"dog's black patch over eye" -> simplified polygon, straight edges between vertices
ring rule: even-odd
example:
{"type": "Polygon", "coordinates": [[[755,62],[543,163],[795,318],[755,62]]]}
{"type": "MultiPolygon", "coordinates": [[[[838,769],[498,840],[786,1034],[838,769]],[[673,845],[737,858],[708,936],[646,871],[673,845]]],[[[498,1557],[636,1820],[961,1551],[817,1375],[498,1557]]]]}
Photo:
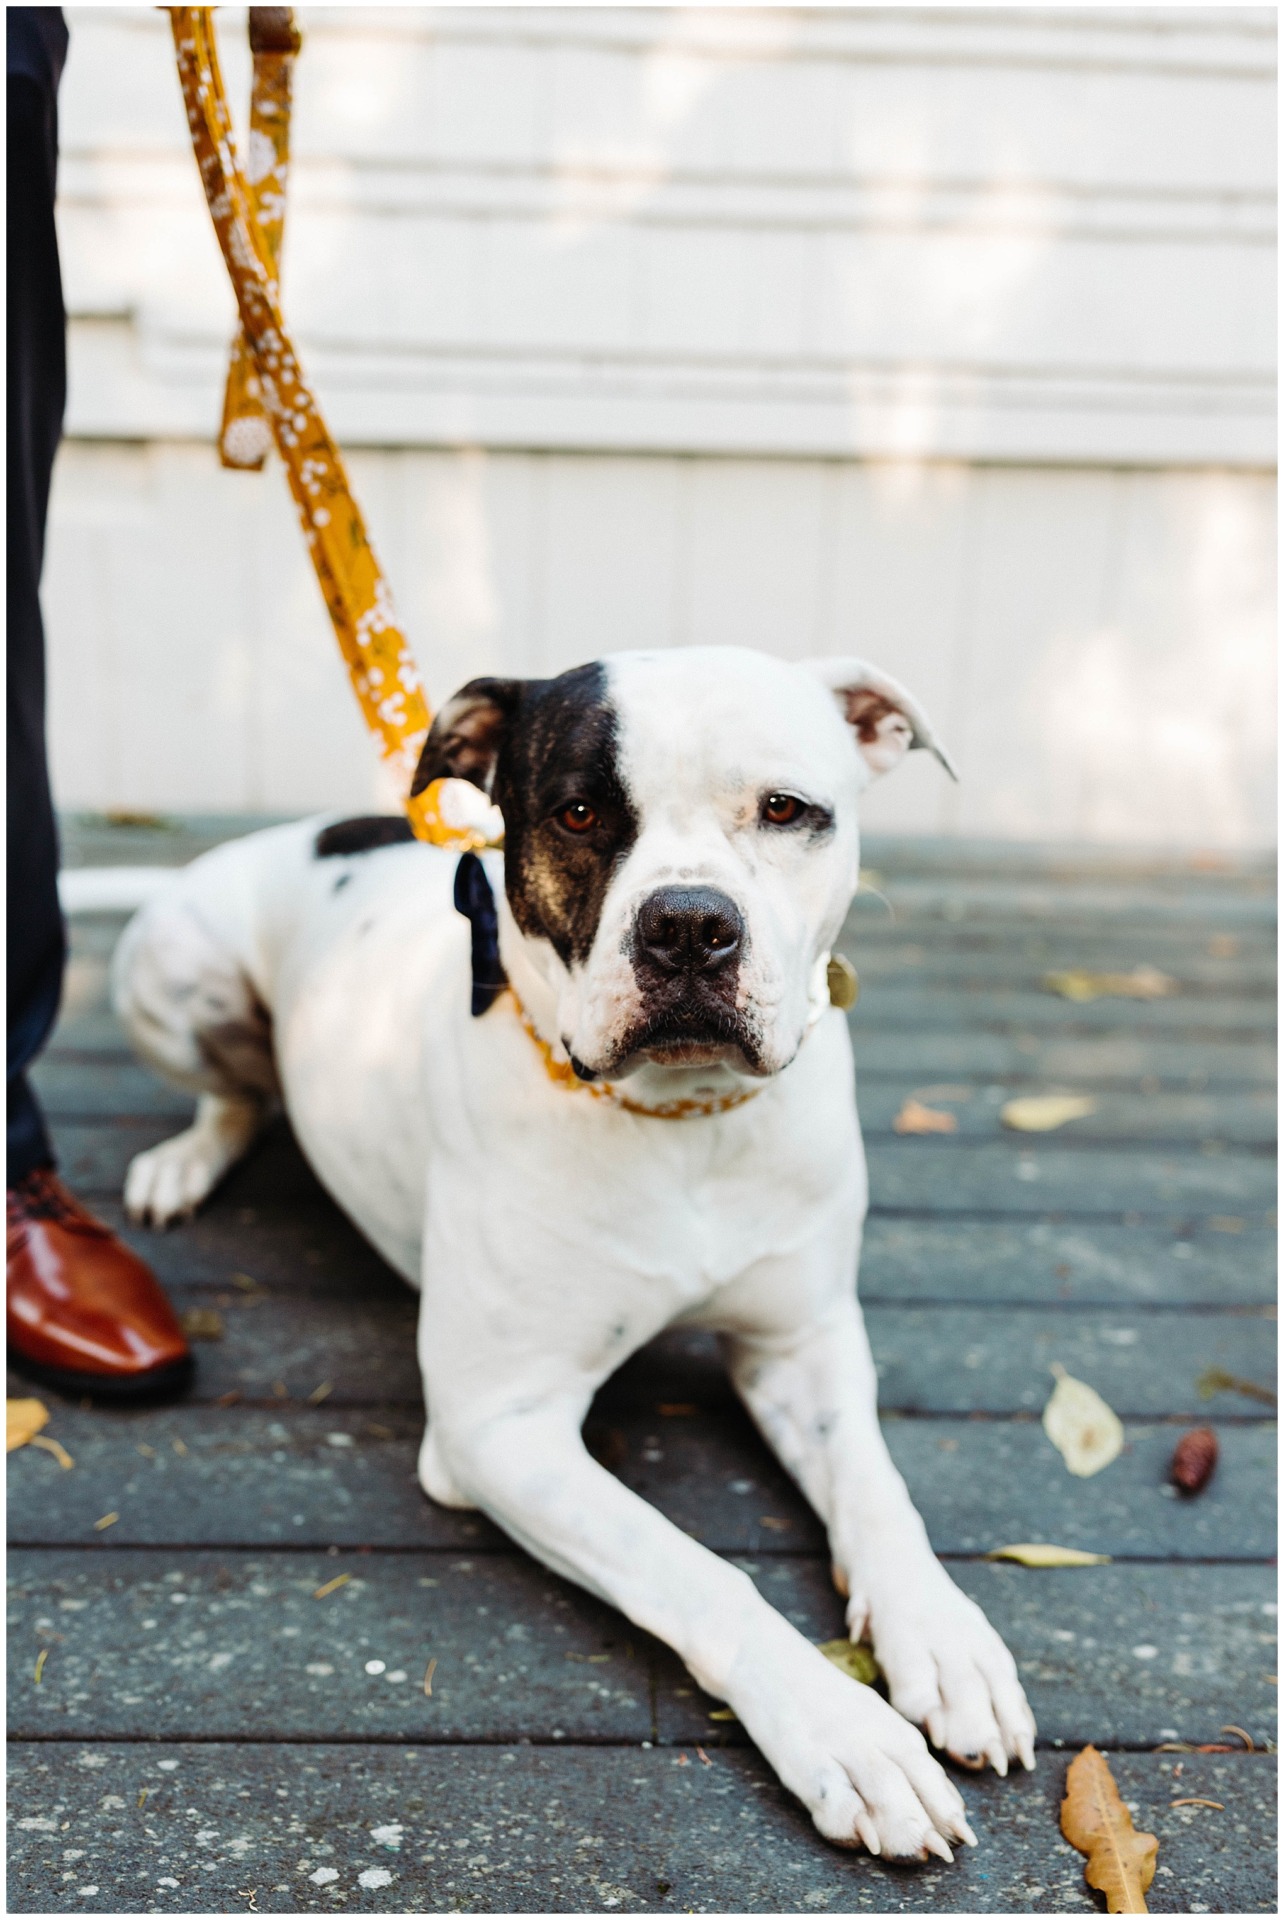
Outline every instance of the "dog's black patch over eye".
{"type": "Polygon", "coordinates": [[[821,805],[807,801],[800,796],[785,790],[776,790],[763,795],[759,807],[759,822],[765,827],[778,829],[801,828],[809,830],[812,835],[822,835],[830,831],[834,825],[832,812],[821,805]]]}
{"type": "Polygon", "coordinates": [[[360,854],[388,846],[406,843],[415,837],[409,822],[403,815],[358,816],[333,823],[319,833],[314,844],[314,856],[320,859],[360,854]]]}
{"type": "Polygon", "coordinates": [[[593,662],[546,681],[524,683],[520,704],[506,731],[498,756],[492,795],[505,821],[505,890],[517,924],[529,936],[547,938],[566,965],[584,961],[593,944],[607,888],[616,869],[636,840],[639,823],[619,768],[617,716],[608,694],[606,670],[593,662]]]}

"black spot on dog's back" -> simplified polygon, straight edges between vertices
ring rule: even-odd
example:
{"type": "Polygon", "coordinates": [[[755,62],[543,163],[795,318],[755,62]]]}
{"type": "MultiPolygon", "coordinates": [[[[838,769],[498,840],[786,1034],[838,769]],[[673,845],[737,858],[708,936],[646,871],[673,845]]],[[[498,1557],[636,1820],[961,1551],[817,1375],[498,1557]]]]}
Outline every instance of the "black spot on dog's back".
{"type": "Polygon", "coordinates": [[[334,823],[322,830],[315,840],[314,855],[319,859],[355,855],[411,841],[415,836],[408,820],[399,814],[355,817],[334,823]]]}

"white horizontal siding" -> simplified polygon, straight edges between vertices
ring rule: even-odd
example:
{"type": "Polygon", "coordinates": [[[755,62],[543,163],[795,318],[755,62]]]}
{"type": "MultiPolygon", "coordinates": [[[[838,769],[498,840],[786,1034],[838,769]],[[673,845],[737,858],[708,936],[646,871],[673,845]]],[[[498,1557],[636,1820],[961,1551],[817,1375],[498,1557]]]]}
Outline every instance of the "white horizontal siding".
{"type": "MultiPolygon", "coordinates": [[[[1050,12],[304,9],[286,287],[291,318],[340,436],[350,443],[847,455],[915,454],[1020,460],[1270,463],[1274,450],[1274,35],[1271,15],[1246,9],[1077,14],[1050,12]]],[[[76,335],[71,426],[85,436],[197,436],[211,431],[233,307],[188,149],[165,20],[158,11],[72,10],[73,48],[65,82],[62,222],[76,335]]],[[[232,100],[245,98],[246,58],[238,10],[219,10],[232,100]]]]}
{"type": "MultiPolygon", "coordinates": [[[[1266,9],[447,9],[303,8],[284,301],[436,699],[476,672],[544,673],[619,646],[738,641],[790,654],[860,649],[917,688],[962,766],[957,790],[919,755],[868,803],[872,823],[917,830],[1241,846],[1272,839],[1275,17],[1266,9]]],[[[272,809],[368,803],[375,774],[279,474],[223,474],[212,451],[234,309],[188,147],[166,20],[157,9],[71,7],[59,217],[71,328],[69,435],[56,476],[46,587],[55,781],[65,805],[272,809]]],[[[249,90],[243,9],[217,14],[233,107],[249,90]]]]}
{"type": "MultiPolygon", "coordinates": [[[[748,643],[791,657],[852,650],[888,666],[923,697],[961,769],[957,789],[922,755],[869,796],[871,824],[923,831],[1239,846],[1267,844],[1273,835],[1273,484],[1261,475],[926,465],[472,452],[358,452],[350,468],[436,703],[475,673],[545,674],[620,647],[748,643]]],[[[365,738],[279,473],[225,474],[202,444],[72,445],[61,456],[47,573],[56,787],[64,805],[269,810],[366,804],[377,790],[372,747],[365,738]]]]}

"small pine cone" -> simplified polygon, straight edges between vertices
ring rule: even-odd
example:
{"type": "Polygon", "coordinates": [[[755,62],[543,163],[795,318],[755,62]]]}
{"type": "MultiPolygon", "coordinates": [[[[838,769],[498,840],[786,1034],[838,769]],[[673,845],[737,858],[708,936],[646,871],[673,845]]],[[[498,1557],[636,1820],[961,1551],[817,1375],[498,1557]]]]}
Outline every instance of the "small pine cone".
{"type": "Polygon", "coordinates": [[[1219,1451],[1217,1437],[1209,1428],[1198,1428],[1186,1432],[1179,1441],[1174,1452],[1170,1469],[1170,1478],[1181,1492],[1191,1496],[1202,1492],[1215,1470],[1219,1451]]]}

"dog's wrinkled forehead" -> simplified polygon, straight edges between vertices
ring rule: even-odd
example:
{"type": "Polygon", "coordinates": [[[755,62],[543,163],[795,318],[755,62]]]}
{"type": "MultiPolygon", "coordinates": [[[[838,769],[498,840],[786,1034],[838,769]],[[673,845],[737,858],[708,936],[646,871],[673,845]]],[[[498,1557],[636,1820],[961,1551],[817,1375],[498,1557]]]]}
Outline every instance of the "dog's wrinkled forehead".
{"type": "Polygon", "coordinates": [[[810,786],[856,785],[856,766],[849,736],[834,700],[812,673],[767,655],[736,648],[689,648],[677,652],[621,654],[608,662],[608,686],[616,707],[621,770],[644,813],[660,809],[678,822],[688,809],[720,803],[777,783],[810,786]]]}

